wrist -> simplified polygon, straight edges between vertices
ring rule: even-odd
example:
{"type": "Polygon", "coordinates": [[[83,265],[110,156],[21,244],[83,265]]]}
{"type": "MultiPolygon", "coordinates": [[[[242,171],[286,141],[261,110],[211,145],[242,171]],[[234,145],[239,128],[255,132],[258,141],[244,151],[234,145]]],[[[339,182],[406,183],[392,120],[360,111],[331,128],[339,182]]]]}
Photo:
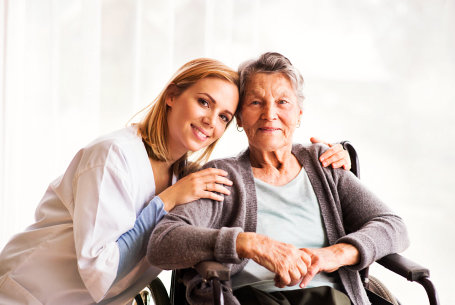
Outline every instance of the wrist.
{"type": "Polygon", "coordinates": [[[251,245],[252,245],[251,241],[254,236],[252,235],[255,233],[247,232],[242,232],[237,235],[236,244],[236,251],[239,258],[251,258],[250,254],[251,250],[251,245]]]}
{"type": "Polygon", "coordinates": [[[346,243],[340,243],[334,245],[335,249],[334,250],[336,257],[340,257],[340,264],[343,266],[348,266],[357,264],[360,260],[360,254],[357,248],[353,245],[346,243]]]}
{"type": "Polygon", "coordinates": [[[164,191],[158,195],[164,205],[164,209],[167,213],[175,207],[175,202],[173,199],[171,194],[169,194],[166,190],[164,191]]]}

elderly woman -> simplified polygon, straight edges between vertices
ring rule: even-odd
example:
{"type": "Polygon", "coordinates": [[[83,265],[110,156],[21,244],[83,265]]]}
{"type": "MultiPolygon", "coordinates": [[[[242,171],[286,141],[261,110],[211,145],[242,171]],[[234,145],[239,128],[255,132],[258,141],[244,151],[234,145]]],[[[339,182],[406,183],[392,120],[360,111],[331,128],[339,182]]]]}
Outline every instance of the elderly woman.
{"type": "MultiPolygon", "coordinates": [[[[307,147],[293,143],[293,133],[301,122],[303,96],[302,91],[303,78],[286,57],[276,53],[265,53],[256,60],[247,62],[240,67],[240,105],[237,117],[238,125],[244,129],[249,141],[249,148],[237,157],[212,161],[207,166],[225,170],[233,184],[223,203],[203,199],[207,204],[190,204],[177,207],[162,220],[153,233],[148,246],[147,257],[152,264],[165,269],[180,269],[190,267],[203,260],[214,260],[231,265],[233,296],[227,288],[223,295],[227,304],[370,304],[357,272],[383,256],[404,250],[408,244],[407,232],[401,218],[396,215],[379,199],[375,196],[350,172],[321,166],[317,158],[327,147],[320,144],[307,147]]],[[[199,277],[185,276],[190,303],[199,304],[208,293],[198,282],[199,277]]]]}

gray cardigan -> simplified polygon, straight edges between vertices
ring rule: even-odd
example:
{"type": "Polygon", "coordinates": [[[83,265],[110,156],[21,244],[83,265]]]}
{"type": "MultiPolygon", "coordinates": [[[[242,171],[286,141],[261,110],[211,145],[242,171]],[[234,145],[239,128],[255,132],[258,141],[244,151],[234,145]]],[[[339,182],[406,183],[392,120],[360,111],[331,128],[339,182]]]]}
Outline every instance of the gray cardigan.
{"type": "MultiPolygon", "coordinates": [[[[181,269],[190,267],[201,261],[208,260],[215,260],[230,266],[233,275],[243,268],[248,260],[239,258],[236,252],[236,237],[241,232],[255,232],[257,220],[257,206],[255,188],[248,150],[236,157],[211,161],[205,167],[221,168],[229,173],[228,178],[232,180],[231,195],[225,197],[223,202],[202,199],[186,205],[178,206],[162,219],[153,232],[148,245],[147,256],[150,263],[164,269],[181,269]]],[[[307,172],[320,206],[329,244],[348,243],[356,246],[360,253],[360,261],[357,265],[340,268],[338,272],[344,288],[353,303],[357,305],[370,304],[362,285],[358,271],[368,266],[385,255],[403,251],[409,244],[406,228],[401,218],[393,213],[385,204],[374,195],[350,172],[341,169],[323,168],[318,160],[318,156],[328,147],[319,144],[306,147],[294,144],[292,151],[307,172]]],[[[187,293],[194,304],[210,303],[202,301],[203,297],[210,294],[199,286],[199,293],[196,288],[200,279],[189,275],[187,279],[187,286],[192,289],[187,293]]],[[[239,304],[226,290],[225,299],[226,304],[239,304]]]]}

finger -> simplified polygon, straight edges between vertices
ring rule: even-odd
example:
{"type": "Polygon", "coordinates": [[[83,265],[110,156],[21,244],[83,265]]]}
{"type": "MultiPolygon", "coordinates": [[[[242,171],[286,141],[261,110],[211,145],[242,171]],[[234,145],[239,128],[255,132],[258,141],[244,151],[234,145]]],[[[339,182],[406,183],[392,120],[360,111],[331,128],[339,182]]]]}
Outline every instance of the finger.
{"type": "Polygon", "coordinates": [[[217,175],[213,175],[215,176],[210,176],[209,179],[206,179],[205,183],[215,183],[227,185],[232,186],[233,184],[233,182],[229,179],[225,177],[217,175]]]}
{"type": "Polygon", "coordinates": [[[196,175],[200,177],[206,176],[208,175],[212,175],[227,176],[228,174],[227,172],[221,169],[215,168],[207,168],[194,173],[196,175]]]}
{"type": "Polygon", "coordinates": [[[326,167],[336,162],[341,161],[347,161],[345,160],[346,152],[344,151],[340,151],[333,154],[329,157],[325,159],[324,160],[322,163],[324,167],[326,167]]]}
{"type": "Polygon", "coordinates": [[[350,170],[351,166],[350,162],[348,162],[344,159],[333,163],[332,162],[332,167],[335,168],[339,168],[343,167],[346,170],[350,170]]]}
{"type": "Polygon", "coordinates": [[[348,162],[347,163],[343,165],[343,168],[348,171],[351,169],[351,162],[350,161],[348,162]]]}
{"type": "Polygon", "coordinates": [[[301,274],[300,270],[297,265],[295,266],[289,270],[290,282],[288,285],[289,286],[293,286],[299,283],[305,274],[301,274]]]}
{"type": "Polygon", "coordinates": [[[330,145],[329,143],[324,141],[319,138],[315,137],[311,137],[310,140],[313,144],[320,143],[324,144],[329,146],[330,145]]]}
{"type": "Polygon", "coordinates": [[[301,250],[300,257],[300,258],[306,266],[311,266],[312,258],[311,259],[312,254],[310,250],[303,248],[299,250],[301,250]]]}
{"type": "Polygon", "coordinates": [[[291,280],[290,279],[289,273],[285,272],[286,273],[277,274],[275,277],[275,286],[280,287],[278,288],[283,288],[289,284],[291,280]]]}
{"type": "Polygon", "coordinates": [[[300,279],[301,279],[305,276],[308,271],[308,269],[307,264],[302,261],[303,260],[298,260],[297,264],[296,264],[298,269],[300,273],[300,279]]]}
{"type": "Polygon", "coordinates": [[[227,195],[230,195],[230,191],[225,187],[219,184],[215,183],[207,183],[206,186],[205,191],[216,192],[227,195]]]}
{"type": "Polygon", "coordinates": [[[342,150],[332,157],[337,158],[339,158],[339,160],[334,161],[332,164],[333,168],[337,168],[347,165],[345,166],[350,168],[351,164],[349,154],[346,150],[342,150]]]}
{"type": "Polygon", "coordinates": [[[200,198],[205,198],[217,201],[221,201],[220,202],[224,200],[224,197],[221,195],[217,194],[213,192],[207,191],[203,191],[203,192],[200,198]]]}
{"type": "Polygon", "coordinates": [[[343,151],[343,147],[339,144],[337,144],[332,146],[328,149],[322,154],[321,155],[319,159],[322,161],[332,156],[332,155],[341,151],[343,151]]]}
{"type": "Polygon", "coordinates": [[[332,167],[335,168],[339,168],[344,165],[345,161],[343,160],[341,161],[337,161],[331,164],[332,167]]]}
{"type": "Polygon", "coordinates": [[[280,277],[277,273],[274,278],[275,286],[279,288],[282,288],[286,286],[282,284],[280,277]]]}
{"type": "Polygon", "coordinates": [[[303,288],[307,286],[314,277],[319,271],[319,265],[317,261],[313,261],[313,263],[309,269],[308,270],[308,271],[303,278],[300,284],[300,287],[303,288]]]}

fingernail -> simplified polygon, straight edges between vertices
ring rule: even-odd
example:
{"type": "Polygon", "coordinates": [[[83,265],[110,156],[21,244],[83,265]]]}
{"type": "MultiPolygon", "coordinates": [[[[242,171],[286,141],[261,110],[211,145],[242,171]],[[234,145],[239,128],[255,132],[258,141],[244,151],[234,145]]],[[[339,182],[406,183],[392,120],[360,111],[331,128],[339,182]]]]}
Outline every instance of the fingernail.
{"type": "Polygon", "coordinates": [[[328,165],[327,162],[323,162],[323,166],[326,167],[328,165]]]}

